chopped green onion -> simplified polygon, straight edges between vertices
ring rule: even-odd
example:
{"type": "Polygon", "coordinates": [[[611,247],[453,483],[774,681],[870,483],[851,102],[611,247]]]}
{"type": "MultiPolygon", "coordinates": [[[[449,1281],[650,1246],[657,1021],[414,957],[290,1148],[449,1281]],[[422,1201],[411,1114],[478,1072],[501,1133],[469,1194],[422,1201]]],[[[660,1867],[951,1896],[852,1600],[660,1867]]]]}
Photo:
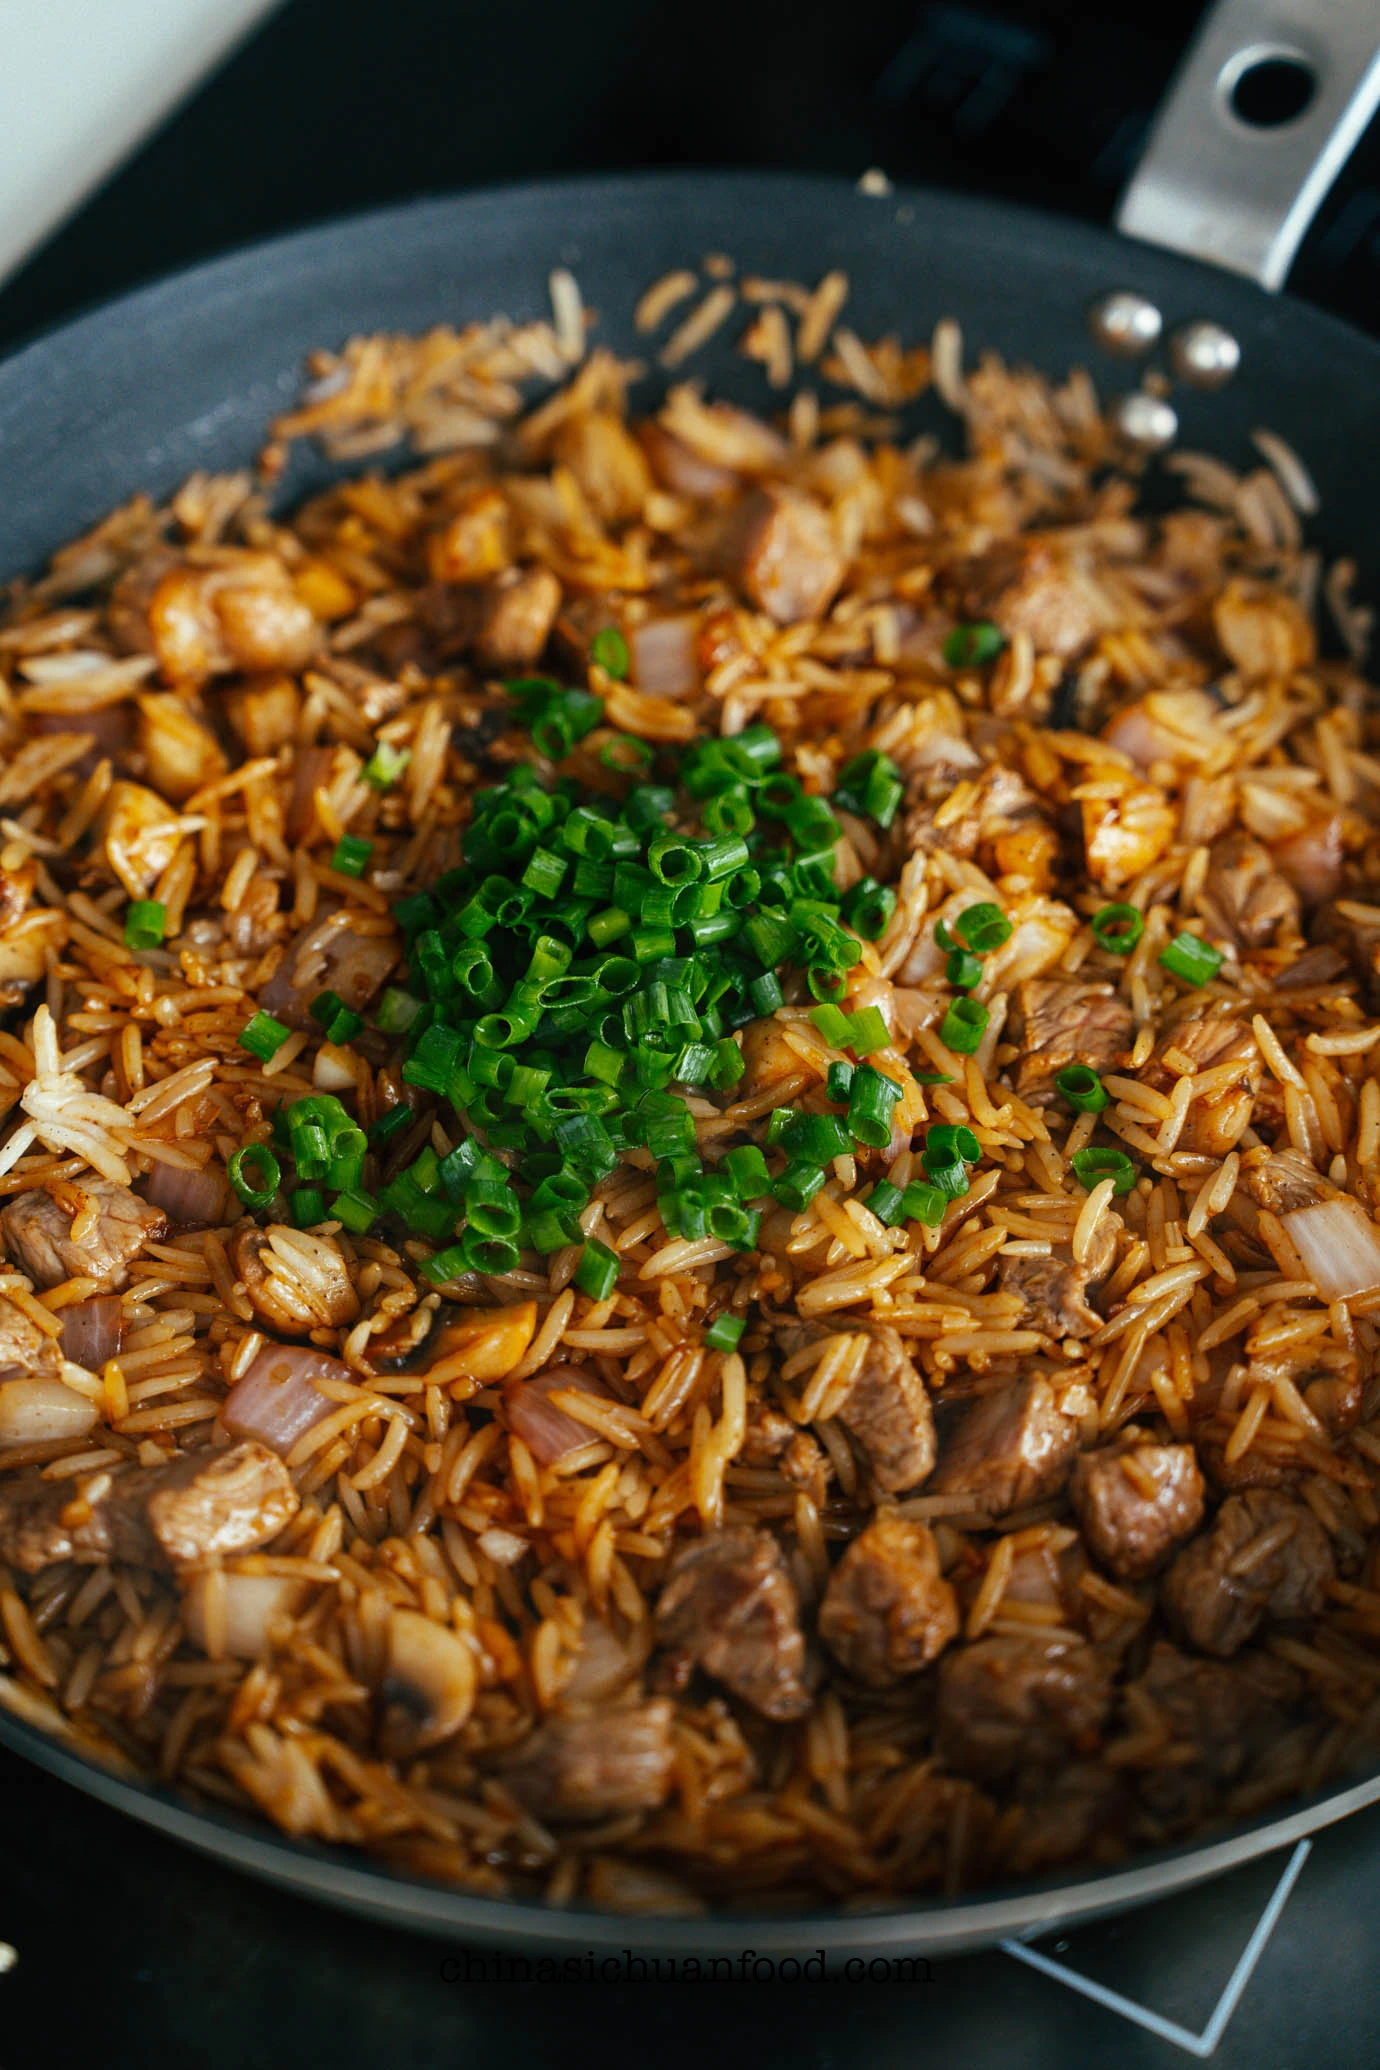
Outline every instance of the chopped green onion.
{"type": "Polygon", "coordinates": [[[853,1144],[849,1126],[840,1116],[804,1113],[797,1116],[783,1133],[782,1144],[790,1157],[823,1166],[836,1158],[851,1153],[853,1144]]]}
{"type": "Polygon", "coordinates": [[[957,1160],[970,1164],[978,1162],[981,1156],[980,1144],[974,1133],[965,1125],[937,1124],[929,1129],[926,1139],[925,1156],[926,1166],[931,1156],[943,1164],[957,1160]]]}
{"type": "Polygon", "coordinates": [[[602,746],[599,758],[603,766],[618,773],[632,774],[639,773],[650,767],[653,759],[653,751],[649,743],[635,736],[624,734],[616,734],[602,746]]]}
{"type": "Polygon", "coordinates": [[[872,750],[853,758],[840,770],[833,802],[860,817],[870,818],[885,829],[890,826],[904,794],[904,782],[897,764],[880,751],[872,750]]]}
{"type": "Polygon", "coordinates": [[[936,1227],[942,1222],[948,1205],[948,1196],[939,1186],[927,1184],[922,1181],[912,1181],[905,1190],[903,1212],[905,1218],[918,1221],[927,1226],[936,1227]]]}
{"type": "Polygon", "coordinates": [[[779,1204],[795,1212],[803,1212],[825,1183],[826,1173],[817,1166],[802,1162],[789,1163],[783,1173],[772,1183],[771,1194],[779,1204]]]}
{"type": "Polygon", "coordinates": [[[1198,936],[1188,931],[1182,931],[1160,952],[1158,963],[1173,975],[1197,987],[1207,984],[1217,974],[1224,960],[1222,954],[1198,936]]]}
{"type": "Polygon", "coordinates": [[[356,1186],[341,1191],[331,1202],[331,1216],[355,1234],[364,1234],[371,1228],[380,1211],[380,1203],[374,1195],[356,1186]]]}
{"type": "Polygon", "coordinates": [[[338,842],[331,859],[332,870],[354,879],[362,878],[373,851],[373,842],[347,833],[338,842]]]}
{"type": "Polygon", "coordinates": [[[895,1227],[903,1217],[903,1191],[888,1181],[883,1180],[874,1187],[865,1204],[871,1213],[886,1226],[895,1227]]]}
{"type": "Polygon", "coordinates": [[[433,1285],[444,1285],[459,1278],[470,1269],[463,1245],[457,1244],[436,1253],[421,1263],[420,1272],[433,1285]]]}
{"type": "Polygon", "coordinates": [[[627,679],[630,665],[630,655],[626,638],[617,626],[607,625],[596,632],[590,644],[590,659],[618,681],[627,679]]]}
{"type": "Polygon", "coordinates": [[[389,789],[405,771],[411,759],[411,749],[380,740],[361,773],[364,781],[380,791],[389,789]]]}
{"type": "Polygon", "coordinates": [[[847,1062],[837,1062],[830,1065],[826,1077],[826,1091],[829,1099],[845,1105],[849,1099],[855,1067],[847,1062]]]}
{"type": "Polygon", "coordinates": [[[399,1101],[376,1120],[368,1131],[371,1141],[376,1144],[385,1144],[417,1118],[415,1110],[405,1101],[399,1101]]]}
{"type": "Polygon", "coordinates": [[[965,992],[970,991],[980,982],[982,975],[982,959],[964,950],[955,950],[949,954],[946,964],[946,979],[954,988],[965,992]]]}
{"type": "Polygon", "coordinates": [[[239,1045],[250,1052],[261,1062],[269,1062],[289,1036],[290,1029],[265,1012],[259,1010],[249,1021],[238,1038],[239,1045]]]}
{"type": "Polygon", "coordinates": [[[891,887],[882,885],[866,876],[843,895],[841,910],[844,920],[864,940],[876,940],[883,934],[896,908],[897,894],[891,887]]]}
{"type": "Polygon", "coordinates": [[[702,1340],[705,1348],[726,1354],[735,1351],[745,1329],[745,1318],[725,1311],[715,1318],[706,1330],[702,1340]]]}
{"type": "Polygon", "coordinates": [[[850,1047],[850,1018],[834,1005],[824,1004],[812,1009],[810,1016],[812,1023],[827,1043],[834,1048],[850,1047]]]}
{"type": "Polygon", "coordinates": [[[594,1302],[604,1302],[613,1291],[620,1271],[620,1261],[616,1254],[600,1242],[589,1238],[585,1243],[574,1277],[574,1284],[594,1302]]]}
{"type": "Polygon", "coordinates": [[[298,1228],[310,1228],[328,1218],[324,1194],[316,1187],[302,1187],[291,1192],[290,1201],[294,1224],[298,1228]]]}
{"type": "Polygon", "coordinates": [[[945,638],[942,648],[943,659],[948,666],[955,669],[965,669],[983,666],[995,659],[1006,644],[1005,637],[997,626],[986,620],[956,626],[945,638]]]}
{"type": "Polygon", "coordinates": [[[1005,944],[1010,938],[1013,931],[1011,922],[998,906],[990,902],[983,902],[966,909],[955,922],[955,932],[968,948],[979,954],[985,954],[1005,944]]]}
{"type": "Polygon", "coordinates": [[[728,1177],[738,1199],[744,1201],[765,1197],[770,1189],[770,1178],[766,1160],[761,1150],[755,1145],[746,1145],[730,1150],[723,1159],[721,1169],[728,1177]]]}
{"type": "Polygon", "coordinates": [[[127,946],[136,951],[148,950],[160,945],[164,939],[166,930],[166,909],[163,903],[153,900],[133,901],[127,909],[124,927],[124,938],[127,946]]]}
{"type": "Polygon", "coordinates": [[[236,1150],[228,1162],[228,1174],[232,1187],[243,1204],[253,1212],[259,1212],[271,1206],[277,1195],[281,1182],[281,1167],[271,1148],[264,1143],[251,1143],[236,1150]],[[248,1174],[251,1165],[257,1168],[260,1175],[258,1183],[248,1174]]]}
{"type": "Polygon", "coordinates": [[[990,1021],[990,1015],[987,1007],[966,995],[955,1000],[948,1007],[939,1029],[939,1038],[950,1050],[961,1055],[973,1055],[979,1047],[990,1021]]]}
{"type": "Polygon", "coordinates": [[[1057,1073],[1054,1080],[1055,1088],[1077,1111],[1085,1113],[1098,1113],[1108,1105],[1110,1097],[1096,1072],[1086,1065],[1074,1064],[1057,1073]]]}
{"type": "Polygon", "coordinates": [[[1110,953],[1120,956],[1127,955],[1137,946],[1144,932],[1144,920],[1142,914],[1132,905],[1125,903],[1113,903],[1101,908],[1091,921],[1092,932],[1100,947],[1110,953]]]}
{"type": "Polygon", "coordinates": [[[901,1086],[871,1065],[861,1064],[855,1070],[851,1084],[846,1121],[847,1131],[859,1142],[870,1147],[883,1148],[890,1144],[892,1132],[892,1112],[901,1095],[901,1086]]]}
{"type": "Polygon", "coordinates": [[[1130,1157],[1119,1149],[1090,1147],[1075,1153],[1071,1161],[1076,1176],[1085,1190],[1092,1191],[1098,1183],[1108,1178],[1114,1180],[1113,1195],[1118,1196],[1131,1192],[1136,1182],[1136,1169],[1130,1157]]]}
{"type": "Polygon", "coordinates": [[[866,1056],[891,1044],[891,1034],[881,1010],[874,1006],[852,1013],[849,1017],[849,1035],[847,1045],[857,1056],[866,1056]]]}

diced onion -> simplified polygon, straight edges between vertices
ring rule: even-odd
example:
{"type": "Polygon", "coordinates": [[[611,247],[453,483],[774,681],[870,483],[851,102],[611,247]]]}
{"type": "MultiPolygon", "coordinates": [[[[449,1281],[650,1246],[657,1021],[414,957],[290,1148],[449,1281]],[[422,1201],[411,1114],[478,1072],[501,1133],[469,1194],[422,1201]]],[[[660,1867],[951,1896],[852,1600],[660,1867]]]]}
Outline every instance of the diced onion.
{"type": "Polygon", "coordinates": [[[679,697],[694,691],[699,681],[697,650],[698,619],[694,614],[685,613],[650,620],[629,629],[627,637],[630,651],[632,680],[643,693],[679,697]]]}
{"type": "Polygon", "coordinates": [[[6,1445],[50,1443],[86,1435],[99,1419],[95,1404],[54,1378],[20,1378],[0,1384],[0,1442],[6,1445]]]}
{"type": "Polygon", "coordinates": [[[504,1389],[504,1407],[508,1426],[521,1437],[539,1463],[548,1464],[595,1440],[597,1433],[552,1405],[546,1397],[556,1391],[576,1389],[611,1399],[609,1389],[590,1371],[567,1363],[550,1366],[531,1379],[507,1384],[504,1389]]]}
{"type": "Polygon", "coordinates": [[[1325,1300],[1347,1299],[1380,1288],[1380,1228],[1350,1199],[1332,1199],[1294,1210],[1281,1216],[1282,1224],[1312,1282],[1325,1300]]]}
{"type": "Polygon", "coordinates": [[[290,1615],[303,1595],[302,1582],[285,1576],[226,1573],[217,1575],[201,1574],[193,1577],[183,1596],[183,1621],[192,1642],[214,1658],[229,1657],[253,1662],[267,1657],[269,1625],[279,1615],[290,1615]]]}
{"type": "Polygon", "coordinates": [[[91,1372],[98,1372],[107,1361],[117,1355],[121,1344],[123,1308],[119,1296],[105,1295],[72,1305],[61,1312],[62,1333],[61,1346],[64,1357],[91,1372]]]}
{"type": "Polygon", "coordinates": [[[194,1170],[159,1162],[153,1166],[143,1186],[144,1197],[153,1205],[163,1210],[172,1222],[183,1227],[215,1227],[226,1219],[227,1187],[224,1172],[217,1166],[194,1170]]]}
{"type": "Polygon", "coordinates": [[[285,1458],[302,1435],[336,1406],[312,1384],[317,1378],[351,1382],[353,1377],[344,1364],[308,1346],[266,1344],[228,1395],[219,1415],[224,1427],[235,1437],[257,1439],[285,1458]]]}

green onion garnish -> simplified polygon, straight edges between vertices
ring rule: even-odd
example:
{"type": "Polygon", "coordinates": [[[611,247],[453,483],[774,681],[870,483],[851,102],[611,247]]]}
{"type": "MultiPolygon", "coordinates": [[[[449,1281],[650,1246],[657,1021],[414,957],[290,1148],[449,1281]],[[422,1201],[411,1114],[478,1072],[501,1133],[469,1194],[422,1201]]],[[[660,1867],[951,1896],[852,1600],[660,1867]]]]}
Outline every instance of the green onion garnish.
{"type": "Polygon", "coordinates": [[[363,779],[373,787],[381,791],[390,788],[406,770],[411,758],[411,749],[386,742],[378,742],[372,755],[361,772],[363,779]]]}
{"type": "Polygon", "coordinates": [[[603,1302],[613,1291],[619,1274],[620,1262],[616,1254],[600,1242],[592,1239],[586,1241],[574,1275],[574,1284],[594,1302],[603,1302]]]}
{"type": "Polygon", "coordinates": [[[967,996],[952,1001],[939,1027],[939,1039],[956,1054],[971,1055],[976,1052],[989,1024],[990,1016],[987,1007],[967,996]]]}
{"type": "Polygon", "coordinates": [[[1054,1080],[1055,1088],[1077,1111],[1085,1113],[1098,1113],[1108,1105],[1110,1097],[1096,1072],[1086,1065],[1074,1064],[1057,1073],[1054,1080]]]}
{"type": "Polygon", "coordinates": [[[607,625],[596,632],[590,644],[590,659],[619,681],[625,680],[629,672],[630,656],[626,638],[617,626],[607,625]]]}
{"type": "Polygon", "coordinates": [[[735,1350],[745,1329],[745,1318],[728,1312],[723,1312],[711,1323],[704,1333],[703,1342],[705,1348],[720,1352],[727,1353],[735,1350]]]}
{"type": "Polygon", "coordinates": [[[833,802],[860,817],[869,818],[885,829],[891,825],[904,794],[904,782],[898,765],[883,753],[873,750],[853,758],[839,772],[833,802]]]}
{"type": "Polygon", "coordinates": [[[1144,920],[1142,914],[1132,905],[1125,903],[1113,903],[1101,908],[1091,921],[1092,932],[1100,947],[1109,953],[1121,956],[1127,955],[1137,946],[1144,932],[1144,920]]]}
{"type": "Polygon", "coordinates": [[[949,954],[946,964],[946,976],[949,983],[957,990],[969,992],[980,982],[982,975],[982,963],[979,957],[964,950],[956,949],[949,954]]]}
{"type": "Polygon", "coordinates": [[[1161,951],[1158,960],[1159,964],[1173,975],[1197,987],[1207,984],[1216,975],[1224,960],[1223,955],[1192,932],[1182,931],[1161,951]]]}
{"type": "Polygon", "coordinates": [[[331,1202],[331,1216],[354,1233],[363,1234],[372,1226],[380,1211],[380,1203],[376,1197],[357,1185],[339,1193],[331,1202]]]}
{"type": "Polygon", "coordinates": [[[132,902],[127,910],[124,927],[124,938],[127,946],[136,951],[148,950],[162,944],[166,930],[166,910],[164,904],[152,899],[132,902]]]}
{"type": "Polygon", "coordinates": [[[291,1033],[287,1027],[265,1012],[259,1010],[249,1021],[238,1038],[239,1044],[262,1062],[269,1062],[291,1033]]]}
{"type": "Polygon", "coordinates": [[[849,1037],[847,1045],[857,1056],[866,1056],[891,1044],[891,1034],[880,1008],[872,1007],[857,1011],[849,1016],[849,1037]]]}
{"type": "Polygon", "coordinates": [[[966,909],[955,922],[955,933],[968,948],[979,954],[985,954],[1003,945],[1010,939],[1013,929],[1010,921],[994,903],[983,902],[966,909]]]}
{"type": "Polygon", "coordinates": [[[302,1187],[294,1190],[289,1198],[294,1224],[298,1228],[310,1228],[328,1218],[324,1194],[316,1187],[302,1187]]]}
{"type": "Polygon", "coordinates": [[[826,1173],[817,1166],[802,1162],[792,1162],[771,1185],[772,1197],[781,1205],[795,1212],[804,1211],[825,1183],[826,1173]]]}
{"type": "Polygon", "coordinates": [[[1114,1179],[1114,1195],[1119,1196],[1130,1192],[1136,1183],[1136,1169],[1131,1159],[1123,1150],[1108,1148],[1086,1148],[1075,1153],[1071,1161],[1074,1172],[1081,1185],[1089,1191],[1106,1178],[1114,1179]]]}
{"type": "Polygon", "coordinates": [[[857,1141],[869,1147],[883,1148],[890,1144],[892,1130],[892,1112],[901,1095],[901,1086],[868,1064],[861,1064],[855,1070],[850,1089],[847,1117],[847,1129],[857,1141]]]}
{"type": "Polygon", "coordinates": [[[337,872],[354,879],[362,878],[373,851],[373,842],[347,833],[338,842],[331,859],[331,868],[337,872]]]}
{"type": "Polygon", "coordinates": [[[904,1214],[906,1219],[917,1220],[927,1226],[938,1226],[944,1217],[948,1202],[947,1194],[938,1185],[928,1185],[922,1181],[913,1181],[906,1189],[904,1197],[904,1214]]]}
{"type": "Polygon", "coordinates": [[[996,659],[1006,644],[1005,637],[997,626],[986,620],[957,626],[945,638],[942,648],[943,659],[948,666],[955,669],[980,667],[996,659]]]}
{"type": "Polygon", "coordinates": [[[232,1186],[242,1203],[254,1213],[270,1208],[277,1195],[281,1182],[281,1167],[272,1149],[267,1144],[251,1143],[236,1150],[229,1161],[228,1174],[232,1186]],[[249,1171],[252,1166],[260,1174],[257,1183],[249,1171]]]}

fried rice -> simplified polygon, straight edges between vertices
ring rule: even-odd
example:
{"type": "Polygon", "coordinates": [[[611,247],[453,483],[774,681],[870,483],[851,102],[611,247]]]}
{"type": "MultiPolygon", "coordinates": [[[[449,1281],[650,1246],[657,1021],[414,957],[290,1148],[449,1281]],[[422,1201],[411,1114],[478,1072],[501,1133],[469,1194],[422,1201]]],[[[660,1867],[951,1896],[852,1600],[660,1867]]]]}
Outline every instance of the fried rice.
{"type": "MultiPolygon", "coordinates": [[[[653,416],[629,406],[639,370],[600,345],[574,278],[553,275],[551,321],[360,339],[321,355],[255,469],[132,500],[8,591],[0,624],[0,1701],[97,1760],[472,1891],[667,1913],[873,1901],[1124,1857],[1322,1786],[1372,1760],[1380,1712],[1380,1228],[1380,757],[1361,611],[1302,531],[1317,497],[1301,459],[1269,432],[1245,475],[1204,454],[1170,456],[1182,500],[1160,516],[1085,372],[1056,385],[937,331],[928,348],[865,340],[846,320],[849,281],[759,281],[716,259],[650,286],[635,321],[671,382],[653,416]],[[625,1044],[605,1011],[545,1003],[501,1073],[426,961],[425,936],[455,952],[496,815],[534,797],[645,862],[659,833],[700,864],[740,824],[739,893],[759,921],[773,869],[794,928],[748,965],[742,925],[630,916],[599,856],[561,924],[591,967],[642,930],[666,982],[625,1044]],[[774,417],[707,399],[689,363],[726,326],[765,375],[774,417]],[[813,962],[798,865],[766,846],[762,814],[819,821],[832,799],[813,962]],[[601,1169],[534,1082],[556,1070],[621,1114],[601,1169]],[[272,492],[295,439],[354,466],[287,516],[272,492]],[[931,386],[963,428],[962,458],[907,430],[906,406],[931,386]],[[324,1113],[358,1151],[330,1184],[302,1132],[324,1113]],[[669,1066],[656,1019],[682,977],[700,1002],[669,1066]],[[419,1067],[444,1035],[460,1078],[419,1067]],[[532,1105],[502,1104],[517,1059],[532,1105]]],[[[511,849],[510,891],[545,840],[511,849]]]]}

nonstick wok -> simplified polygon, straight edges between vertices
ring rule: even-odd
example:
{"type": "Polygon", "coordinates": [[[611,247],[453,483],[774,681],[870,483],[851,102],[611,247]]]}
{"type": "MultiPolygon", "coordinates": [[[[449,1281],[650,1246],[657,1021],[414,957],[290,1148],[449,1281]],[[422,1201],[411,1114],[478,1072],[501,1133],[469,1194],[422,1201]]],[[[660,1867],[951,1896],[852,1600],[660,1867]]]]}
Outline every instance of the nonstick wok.
{"type": "MultiPolygon", "coordinates": [[[[504,312],[517,321],[544,311],[551,268],[569,266],[598,319],[597,340],[639,357],[630,313],[642,288],[665,271],[719,250],[758,274],[812,281],[836,266],[851,276],[849,318],[861,335],[923,340],[942,314],[958,319],[970,353],[988,348],[1054,376],[1081,362],[1110,397],[1137,388],[1147,365],[1117,360],[1089,334],[1089,314],[1114,290],[1134,290],[1163,315],[1165,341],[1194,321],[1219,325],[1241,345],[1240,372],[1215,393],[1180,384],[1171,391],[1181,444],[1256,463],[1250,432],[1268,426],[1305,456],[1321,494],[1316,542],[1356,558],[1362,599],[1380,587],[1375,483],[1380,476],[1380,345],[1314,310],[1269,293],[1256,282],[1126,238],[1014,208],[918,190],[867,194],[827,178],[713,172],[580,180],[415,204],[272,241],[142,290],[29,345],[0,367],[0,571],[25,570],[137,489],[166,492],[193,469],[231,469],[253,460],[268,420],[296,395],[305,353],[363,331],[409,331],[504,312]]],[[[1380,1772],[1159,1856],[948,1900],[929,1893],[873,1911],[793,1918],[636,1919],[486,1899],[396,1875],[365,1859],[304,1843],[114,1774],[0,1707],[0,1741],[80,1788],[235,1866],[343,1907],[453,1938],[576,1955],[635,1947],[648,1954],[827,1953],[830,1959],[957,1949],[1035,1933],[1172,1892],[1252,1858],[1380,1798],[1380,1772]]],[[[1210,197],[1195,204],[1226,264],[1269,278],[1300,229],[1297,193],[1357,108],[1357,80],[1374,77],[1354,49],[1336,75],[1322,68],[1320,128],[1286,175],[1261,159],[1272,219],[1211,216],[1210,197]]],[[[1189,235],[1162,176],[1180,169],[1185,133],[1216,120],[1211,97],[1232,54],[1200,44],[1146,159],[1157,192],[1132,194],[1124,214],[1160,234],[1189,235]]],[[[695,361],[713,391],[762,409],[777,406],[760,374],[726,345],[695,361]]],[[[324,464],[298,457],[281,487],[286,501],[308,490],[324,464]]]]}

